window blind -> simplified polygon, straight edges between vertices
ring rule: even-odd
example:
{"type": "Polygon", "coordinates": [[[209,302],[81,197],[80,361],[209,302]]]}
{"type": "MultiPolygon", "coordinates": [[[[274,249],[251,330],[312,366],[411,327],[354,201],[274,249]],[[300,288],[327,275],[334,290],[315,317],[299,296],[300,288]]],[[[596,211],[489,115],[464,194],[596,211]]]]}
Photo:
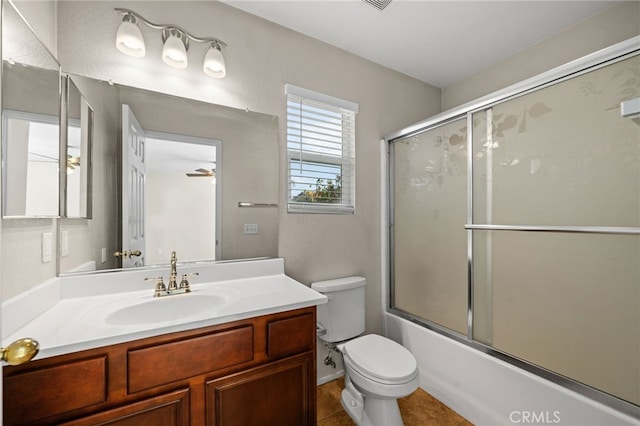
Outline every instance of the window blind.
{"type": "Polygon", "coordinates": [[[323,213],[353,213],[355,205],[355,115],[358,108],[357,104],[286,84],[287,106],[288,206],[288,212],[323,213]]]}

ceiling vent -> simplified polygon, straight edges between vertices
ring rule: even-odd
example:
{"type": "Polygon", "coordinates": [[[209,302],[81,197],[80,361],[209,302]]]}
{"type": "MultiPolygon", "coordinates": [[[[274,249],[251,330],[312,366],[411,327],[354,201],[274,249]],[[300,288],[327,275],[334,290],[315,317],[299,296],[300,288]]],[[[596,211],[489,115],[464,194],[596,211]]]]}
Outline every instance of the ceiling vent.
{"type": "Polygon", "coordinates": [[[363,1],[381,11],[382,11],[390,4],[392,0],[361,0],[363,1]]]}

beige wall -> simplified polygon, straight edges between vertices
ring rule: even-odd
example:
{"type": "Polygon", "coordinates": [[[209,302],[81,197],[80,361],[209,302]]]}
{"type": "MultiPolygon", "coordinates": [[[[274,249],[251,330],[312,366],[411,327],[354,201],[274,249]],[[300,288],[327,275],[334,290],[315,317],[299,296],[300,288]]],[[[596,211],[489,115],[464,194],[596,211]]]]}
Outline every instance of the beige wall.
{"type": "Polygon", "coordinates": [[[54,219],[3,219],[1,233],[2,250],[1,255],[2,263],[0,279],[3,300],[14,296],[51,278],[56,276],[56,265],[55,258],[57,251],[54,243],[53,252],[53,260],[42,264],[41,255],[41,241],[43,233],[52,233],[55,237],[56,229],[54,219]]]}
{"type": "Polygon", "coordinates": [[[57,55],[57,8],[56,1],[46,0],[14,0],[13,2],[23,16],[35,31],[38,37],[50,52],[57,55]]]}
{"type": "Polygon", "coordinates": [[[442,110],[446,110],[488,94],[561,65],[640,34],[640,1],[623,1],[597,15],[581,22],[522,51],[460,82],[444,88],[442,92],[442,110]]]}

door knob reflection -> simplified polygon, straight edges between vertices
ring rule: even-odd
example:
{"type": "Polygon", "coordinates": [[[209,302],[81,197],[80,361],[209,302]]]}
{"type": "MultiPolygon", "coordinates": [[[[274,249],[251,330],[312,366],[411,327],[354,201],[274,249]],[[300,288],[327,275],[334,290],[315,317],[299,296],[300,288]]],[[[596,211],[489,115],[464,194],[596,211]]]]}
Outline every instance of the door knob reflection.
{"type": "Polygon", "coordinates": [[[126,259],[126,258],[136,256],[141,256],[142,252],[139,250],[129,250],[127,251],[122,251],[124,252],[117,251],[114,253],[114,257],[122,257],[126,259]]]}

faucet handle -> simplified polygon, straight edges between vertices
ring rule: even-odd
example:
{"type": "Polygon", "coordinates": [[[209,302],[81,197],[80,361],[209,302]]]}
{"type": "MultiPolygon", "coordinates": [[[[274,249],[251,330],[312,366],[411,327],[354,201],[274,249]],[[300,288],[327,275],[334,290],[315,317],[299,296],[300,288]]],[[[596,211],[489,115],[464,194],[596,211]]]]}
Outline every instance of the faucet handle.
{"type": "Polygon", "coordinates": [[[185,274],[182,275],[182,279],[179,287],[180,289],[184,289],[185,293],[187,293],[191,291],[190,289],[190,285],[188,281],[188,278],[193,276],[197,276],[200,274],[196,272],[193,273],[185,274]]]}
{"type": "Polygon", "coordinates": [[[156,280],[156,284],[155,288],[154,297],[158,297],[163,293],[167,291],[166,286],[163,280],[162,276],[158,277],[149,277],[145,278],[145,281],[152,280],[156,280]]]}

